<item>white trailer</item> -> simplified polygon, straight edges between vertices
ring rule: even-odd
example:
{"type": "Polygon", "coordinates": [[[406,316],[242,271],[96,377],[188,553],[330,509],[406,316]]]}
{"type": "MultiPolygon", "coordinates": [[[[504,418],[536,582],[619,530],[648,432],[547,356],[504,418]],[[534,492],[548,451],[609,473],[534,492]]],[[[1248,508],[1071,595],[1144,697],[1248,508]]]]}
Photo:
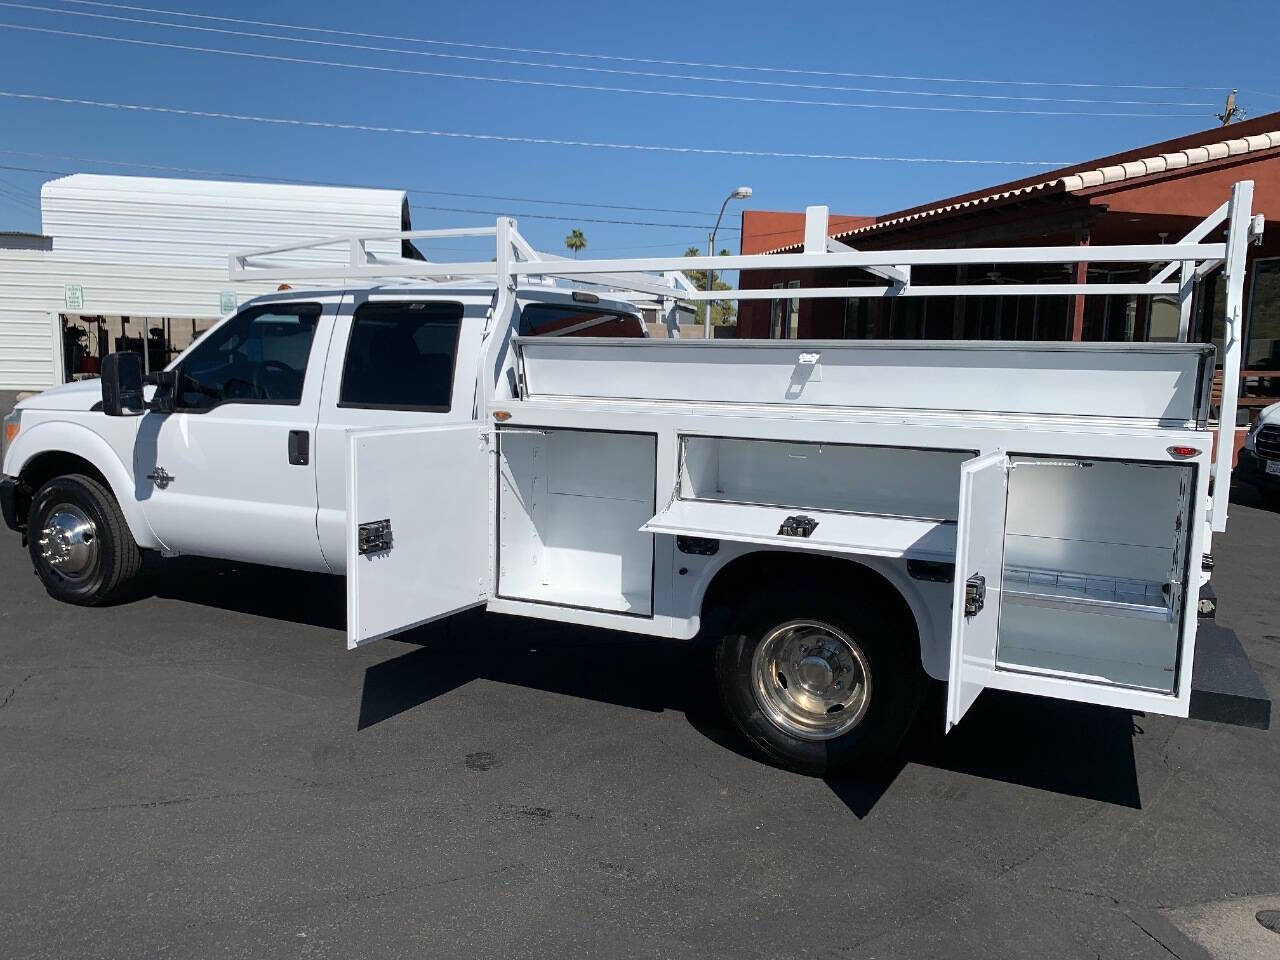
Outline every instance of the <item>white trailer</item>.
{"type": "MultiPolygon", "coordinates": [[[[928,677],[947,682],[946,729],[958,724],[984,688],[1000,689],[1155,713],[1267,723],[1270,708],[1232,634],[1200,618],[1213,532],[1226,529],[1236,398],[1223,390],[1216,451],[1209,413],[1215,362],[1213,345],[856,341],[709,341],[584,335],[622,318],[637,297],[660,301],[672,317],[680,300],[752,298],[1176,294],[1189,317],[1192,276],[1222,265],[1227,285],[1224,383],[1238,379],[1244,248],[1263,226],[1250,212],[1252,183],[1242,182],[1216,213],[1178,244],[860,252],[825,239],[825,209],[811,207],[804,254],[715,258],[715,269],[860,267],[884,279],[884,286],[693,291],[678,271],[707,266],[707,258],[577,261],[537,254],[505,218],[492,229],[412,232],[403,237],[495,236],[496,260],[429,264],[371,256],[367,237],[344,238],[347,283],[317,291],[288,290],[250,306],[279,313],[315,308],[312,369],[297,372],[300,410],[272,413],[272,369],[227,376],[262,392],[240,397],[208,386],[197,343],[164,374],[146,402],[127,360],[103,372],[106,414],[142,414],[126,472],[134,490],[108,481],[138,546],[345,571],[351,648],[470,607],[715,644],[719,693],[738,730],[769,760],[815,774],[874,760],[896,748],[916,712],[928,677]],[[426,316],[443,303],[458,306],[444,405],[343,403],[363,310],[426,316]],[[1152,280],[1137,283],[914,286],[912,267],[942,264],[1068,263],[1080,261],[1158,264],[1152,280]],[[178,490],[187,469],[214,485],[224,457],[243,474],[252,456],[259,501],[239,489],[186,500],[178,490]],[[271,474],[311,465],[319,500],[293,513],[276,506],[271,474]],[[289,466],[273,467],[248,437],[265,419],[289,430],[289,466]],[[526,321],[547,306],[595,311],[542,337],[526,321]],[[298,436],[315,430],[318,464],[298,436]],[[1205,240],[1225,223],[1226,242],[1205,240]]],[[[52,548],[31,539],[33,560],[57,596],[59,556],[83,556],[51,516],[53,498],[31,489],[24,517],[52,548]]],[[[289,282],[332,276],[333,268],[281,264],[296,246],[232,256],[232,278],[289,282]]],[[[25,465],[46,448],[23,443],[40,431],[39,409],[25,412],[4,464],[20,499],[25,465]]]]}

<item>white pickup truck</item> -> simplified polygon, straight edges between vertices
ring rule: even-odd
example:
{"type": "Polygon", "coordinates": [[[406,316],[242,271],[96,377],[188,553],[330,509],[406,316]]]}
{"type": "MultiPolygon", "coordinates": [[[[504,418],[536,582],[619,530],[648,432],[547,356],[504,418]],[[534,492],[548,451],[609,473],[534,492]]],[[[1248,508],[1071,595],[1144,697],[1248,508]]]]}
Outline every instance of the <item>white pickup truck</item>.
{"type": "MultiPolygon", "coordinates": [[[[495,236],[496,259],[457,264],[377,259],[359,238],[342,238],[343,267],[278,265],[289,247],[232,257],[231,276],[302,282],[342,274],[347,282],[262,296],[212,328],[145,388],[137,356],[114,354],[100,382],[69,383],[22,402],[6,422],[1,500],[8,525],[24,534],[36,570],[53,597],[84,605],[105,602],[139,569],[140,551],[202,555],[346,575],[350,647],[471,607],[715,644],[718,692],[737,729],[769,761],[817,774],[873,761],[894,750],[917,712],[928,677],[948,682],[946,729],[958,723],[985,687],[1167,714],[1266,724],[1270,706],[1232,635],[1200,616],[1212,531],[1225,529],[1231,460],[1208,426],[1215,348],[1200,343],[1048,343],[647,339],[634,304],[644,296],[671,310],[680,300],[858,297],[1177,294],[1188,317],[1193,275],[1222,265],[1228,283],[1226,381],[1237,373],[1244,249],[1262,223],[1249,215],[1252,184],[1241,183],[1216,214],[1176,245],[858,252],[826,238],[825,208],[810,208],[804,254],[716,258],[716,269],[856,267],[884,280],[879,286],[694,291],[675,271],[705,266],[700,258],[573,262],[532,251],[507,218],[479,231],[418,231],[404,237],[495,236]],[[1142,283],[927,286],[912,283],[912,269],[944,264],[1058,263],[1076,261],[1169,264],[1142,283]],[[1226,243],[1203,241],[1225,221],[1226,243]]],[[[1234,398],[1226,392],[1221,419],[1234,424],[1234,398]]]]}

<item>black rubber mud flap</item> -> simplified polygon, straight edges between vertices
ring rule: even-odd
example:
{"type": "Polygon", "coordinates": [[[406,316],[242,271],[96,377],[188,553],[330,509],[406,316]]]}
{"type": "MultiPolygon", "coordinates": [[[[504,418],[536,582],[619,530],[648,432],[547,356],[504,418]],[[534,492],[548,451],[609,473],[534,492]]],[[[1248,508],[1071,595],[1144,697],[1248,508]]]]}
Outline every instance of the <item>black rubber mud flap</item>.
{"type": "Polygon", "coordinates": [[[1209,620],[1201,620],[1197,631],[1189,712],[1191,718],[1268,730],[1270,724],[1271,702],[1266,690],[1250,662],[1236,633],[1209,620]]]}

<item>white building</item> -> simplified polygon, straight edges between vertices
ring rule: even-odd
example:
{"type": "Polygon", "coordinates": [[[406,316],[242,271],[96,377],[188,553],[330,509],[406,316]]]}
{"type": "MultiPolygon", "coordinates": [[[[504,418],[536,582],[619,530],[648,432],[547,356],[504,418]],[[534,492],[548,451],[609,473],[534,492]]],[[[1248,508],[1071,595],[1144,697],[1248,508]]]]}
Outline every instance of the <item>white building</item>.
{"type": "MultiPolygon", "coordinates": [[[[41,192],[42,235],[0,234],[0,390],[41,389],[96,370],[102,356],[122,345],[140,351],[146,337],[148,362],[164,360],[236,305],[273,287],[228,283],[227,258],[230,253],[357,233],[395,232],[411,228],[404,191],[78,174],[44,183],[41,192]]],[[[349,252],[340,245],[307,255],[316,262],[345,262],[349,252]]],[[[368,245],[371,253],[400,256],[401,243],[390,241],[368,245]]]]}

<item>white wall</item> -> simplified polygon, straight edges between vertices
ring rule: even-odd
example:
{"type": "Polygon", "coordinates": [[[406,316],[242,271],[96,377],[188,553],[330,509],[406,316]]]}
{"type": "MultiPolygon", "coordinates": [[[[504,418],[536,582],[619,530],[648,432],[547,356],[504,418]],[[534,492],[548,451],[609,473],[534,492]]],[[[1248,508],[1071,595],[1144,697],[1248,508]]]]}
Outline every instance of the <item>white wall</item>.
{"type": "MultiPolygon", "coordinates": [[[[235,252],[359,233],[396,232],[402,229],[403,191],[76,174],[46,183],[41,190],[42,230],[54,240],[52,252],[0,251],[0,389],[39,389],[56,383],[57,314],[65,311],[64,286],[79,284],[85,301],[76,315],[119,315],[211,320],[220,317],[220,293],[234,290],[239,303],[275,288],[274,284],[231,284],[227,278],[227,256],[235,252]]],[[[341,245],[305,254],[307,265],[345,262],[348,252],[341,245]]],[[[398,241],[368,245],[375,254],[398,255],[398,241]]]]}
{"type": "Polygon", "coordinates": [[[60,380],[61,373],[54,333],[55,319],[49,307],[53,294],[51,283],[45,273],[46,251],[0,249],[0,390],[42,389],[60,380]]]}

